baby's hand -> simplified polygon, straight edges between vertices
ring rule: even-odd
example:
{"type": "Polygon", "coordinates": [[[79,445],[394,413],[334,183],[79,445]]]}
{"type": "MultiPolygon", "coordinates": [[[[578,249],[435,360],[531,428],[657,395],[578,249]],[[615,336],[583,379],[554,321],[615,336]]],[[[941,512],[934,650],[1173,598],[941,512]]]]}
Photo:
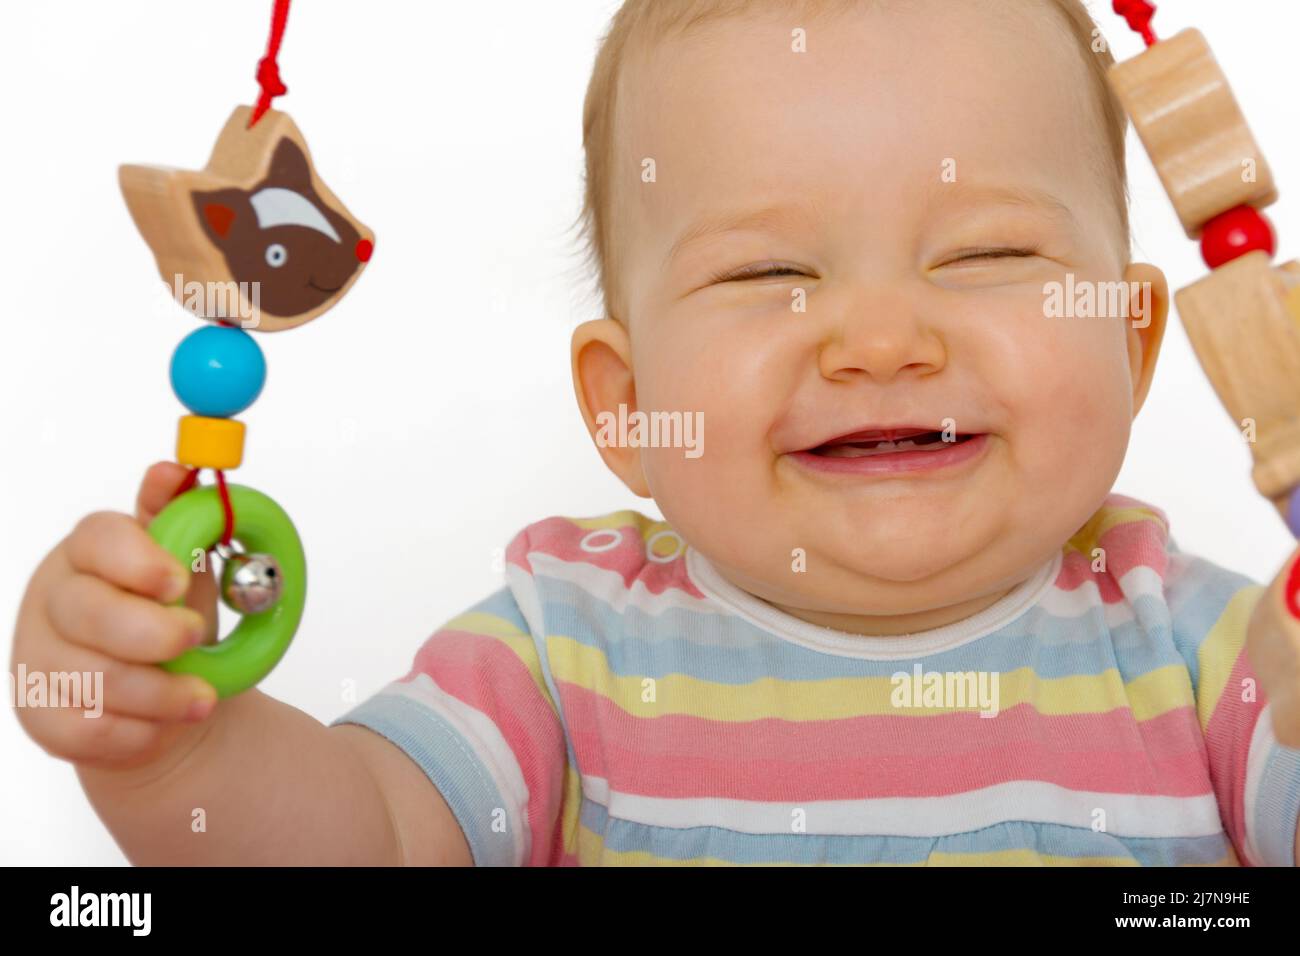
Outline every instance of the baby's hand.
{"type": "Polygon", "coordinates": [[[1259,602],[1252,616],[1247,637],[1247,652],[1251,665],[1261,684],[1271,706],[1274,735],[1283,746],[1300,749],[1300,567],[1300,548],[1292,554],[1259,602]]]}
{"type": "Polygon", "coordinates": [[[91,706],[60,706],[57,695],[44,706],[22,706],[16,711],[23,729],[48,753],[83,765],[123,769],[151,762],[197,734],[216,702],[216,691],[199,677],[170,674],[154,665],[216,636],[216,589],[211,570],[193,576],[149,536],[146,526],[168,501],[187,473],[181,465],[159,462],[147,471],[138,497],[136,517],[112,512],[91,513],[43,560],[30,581],[18,615],[11,664],[16,683],[21,664],[29,678],[57,689],[55,675],[81,673],[83,682],[102,674],[102,699],[91,706]],[[166,607],[185,593],[187,607],[166,607]]]}

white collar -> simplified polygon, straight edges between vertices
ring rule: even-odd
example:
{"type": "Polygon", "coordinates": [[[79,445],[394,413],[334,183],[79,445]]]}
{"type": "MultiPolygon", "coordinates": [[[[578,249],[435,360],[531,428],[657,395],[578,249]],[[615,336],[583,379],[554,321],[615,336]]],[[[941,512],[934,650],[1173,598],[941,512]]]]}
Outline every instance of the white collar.
{"type": "Polygon", "coordinates": [[[822,626],[799,619],[752,595],[725,579],[700,552],[688,547],[686,551],[687,573],[703,593],[761,629],[789,642],[823,653],[867,660],[898,660],[918,658],[959,647],[989,634],[1006,625],[1035,604],[1055,581],[1063,560],[1063,549],[1058,551],[1032,575],[990,606],[965,619],[929,630],[894,636],[866,636],[822,626]]]}

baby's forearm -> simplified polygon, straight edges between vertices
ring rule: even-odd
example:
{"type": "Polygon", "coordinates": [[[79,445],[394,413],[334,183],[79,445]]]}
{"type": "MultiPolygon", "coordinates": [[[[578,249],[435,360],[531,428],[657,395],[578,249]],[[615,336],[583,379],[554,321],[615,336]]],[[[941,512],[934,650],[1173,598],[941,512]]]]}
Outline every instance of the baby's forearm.
{"type": "Polygon", "coordinates": [[[398,837],[380,787],[348,740],[303,712],[254,690],[222,702],[200,731],[156,764],[126,771],[79,767],[79,774],[90,801],[130,861],[139,865],[384,865],[400,862],[398,837]]]}

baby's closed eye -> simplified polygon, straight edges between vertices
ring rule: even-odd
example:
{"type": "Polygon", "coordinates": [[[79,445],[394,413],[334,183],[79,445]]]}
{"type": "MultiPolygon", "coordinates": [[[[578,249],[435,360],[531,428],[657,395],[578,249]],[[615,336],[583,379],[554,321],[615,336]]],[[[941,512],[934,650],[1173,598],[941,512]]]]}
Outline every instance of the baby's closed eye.
{"type": "Polygon", "coordinates": [[[963,262],[982,261],[1011,258],[1031,258],[1037,256],[1039,252],[1038,248],[1020,247],[973,247],[973,248],[961,250],[943,257],[937,268],[958,264],[963,262]]]}
{"type": "Polygon", "coordinates": [[[711,283],[720,283],[736,281],[743,281],[762,278],[799,276],[816,277],[803,267],[783,263],[763,262],[748,265],[733,269],[725,269],[715,273],[711,278],[711,283]]]}

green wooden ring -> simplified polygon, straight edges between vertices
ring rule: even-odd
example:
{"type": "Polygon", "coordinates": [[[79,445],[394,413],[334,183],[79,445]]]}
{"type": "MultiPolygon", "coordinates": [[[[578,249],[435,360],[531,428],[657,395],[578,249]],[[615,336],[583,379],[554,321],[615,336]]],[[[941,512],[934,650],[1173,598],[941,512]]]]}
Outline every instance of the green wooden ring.
{"type": "MultiPolygon", "coordinates": [[[[235,520],[234,538],[249,552],[269,553],[279,562],[283,577],[283,594],[275,606],[261,613],[243,616],[231,634],[216,644],[196,647],[159,666],[171,672],[197,675],[212,684],[221,698],[231,697],[256,685],[269,674],[286,652],[301,620],[306,598],[306,563],[301,541],[289,517],[275,501],[256,490],[238,485],[227,485],[235,520]]],[[[189,571],[196,557],[203,555],[219,541],[224,529],[224,513],[216,486],[205,486],[188,491],[172,501],[156,517],[147,529],[153,538],[189,571]]]]}

